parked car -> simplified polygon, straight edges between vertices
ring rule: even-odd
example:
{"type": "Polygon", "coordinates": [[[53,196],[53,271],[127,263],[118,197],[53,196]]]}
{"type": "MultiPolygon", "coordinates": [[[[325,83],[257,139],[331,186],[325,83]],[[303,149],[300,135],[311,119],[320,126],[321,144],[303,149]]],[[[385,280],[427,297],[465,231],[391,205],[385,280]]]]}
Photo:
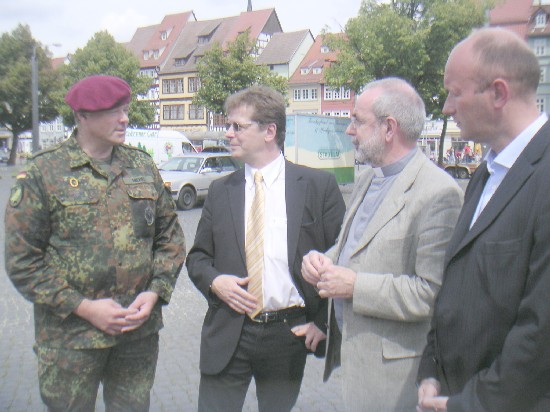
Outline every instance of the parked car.
{"type": "Polygon", "coordinates": [[[208,147],[203,147],[202,152],[209,153],[230,153],[230,148],[226,146],[206,146],[208,147]]]}
{"type": "Polygon", "coordinates": [[[4,149],[0,149],[0,163],[7,163],[9,159],[10,152],[9,151],[4,149]]]}
{"type": "Polygon", "coordinates": [[[188,210],[193,208],[199,200],[203,200],[206,196],[211,182],[224,176],[242,167],[238,161],[232,158],[230,154],[226,153],[195,153],[174,157],[159,166],[160,173],[166,186],[170,191],[176,203],[178,209],[183,210],[188,210]]]}

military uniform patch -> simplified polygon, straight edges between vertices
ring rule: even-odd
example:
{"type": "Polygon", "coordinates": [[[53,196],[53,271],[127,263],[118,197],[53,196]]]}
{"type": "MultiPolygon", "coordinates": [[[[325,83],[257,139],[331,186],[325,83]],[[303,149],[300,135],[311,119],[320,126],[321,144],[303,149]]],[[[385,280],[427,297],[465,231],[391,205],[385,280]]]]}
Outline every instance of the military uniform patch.
{"type": "Polygon", "coordinates": [[[149,206],[147,206],[145,210],[145,219],[148,226],[151,226],[154,222],[154,213],[153,209],[149,206]]]}
{"type": "Polygon", "coordinates": [[[23,188],[20,184],[16,184],[18,185],[13,186],[11,190],[9,201],[11,207],[17,207],[20,203],[22,199],[23,195],[23,188]]]}

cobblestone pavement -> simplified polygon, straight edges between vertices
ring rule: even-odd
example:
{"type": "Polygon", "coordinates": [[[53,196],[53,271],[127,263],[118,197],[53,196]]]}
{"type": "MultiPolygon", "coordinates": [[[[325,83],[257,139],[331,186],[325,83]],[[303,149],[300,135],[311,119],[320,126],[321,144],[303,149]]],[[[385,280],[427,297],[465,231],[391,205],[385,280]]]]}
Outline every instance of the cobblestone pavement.
{"type": "MultiPolygon", "coordinates": [[[[190,281],[184,268],[181,273],[170,304],[164,309],[165,327],[160,334],[160,352],[155,383],[151,395],[151,412],[196,411],[197,404],[199,377],[199,352],[200,330],[207,303],[190,281]]],[[[10,189],[14,181],[15,168],[0,165],[0,411],[15,412],[36,412],[46,411],[41,401],[38,390],[36,360],[31,347],[34,343],[32,305],[21,297],[6,276],[4,265],[4,212],[10,189]]],[[[310,356],[307,362],[301,393],[294,410],[299,412],[322,411],[343,411],[340,386],[340,376],[337,370],[326,384],[322,382],[323,361],[310,356]]],[[[200,207],[189,211],[178,213],[185,232],[187,248],[191,247],[201,211],[200,207]]],[[[245,402],[244,411],[257,411],[254,384],[252,384],[245,402]]],[[[96,405],[96,411],[105,411],[100,395],[96,405]]]]}

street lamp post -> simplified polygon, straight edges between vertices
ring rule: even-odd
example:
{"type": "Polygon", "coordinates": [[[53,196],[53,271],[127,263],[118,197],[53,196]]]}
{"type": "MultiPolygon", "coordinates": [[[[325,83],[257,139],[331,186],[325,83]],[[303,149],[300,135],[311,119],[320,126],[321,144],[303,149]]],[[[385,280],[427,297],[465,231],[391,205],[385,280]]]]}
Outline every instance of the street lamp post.
{"type": "MultiPolygon", "coordinates": [[[[36,42],[33,46],[31,61],[31,93],[32,115],[32,153],[36,153],[39,149],[40,144],[39,139],[39,122],[40,124],[39,116],[38,87],[38,66],[36,52],[36,42]]],[[[53,46],[58,47],[62,45],[55,43],[51,45],[53,46]]]]}
{"type": "Polygon", "coordinates": [[[38,71],[36,53],[36,43],[33,47],[31,62],[31,80],[32,102],[32,153],[36,153],[39,149],[39,119],[38,96],[38,71]]]}

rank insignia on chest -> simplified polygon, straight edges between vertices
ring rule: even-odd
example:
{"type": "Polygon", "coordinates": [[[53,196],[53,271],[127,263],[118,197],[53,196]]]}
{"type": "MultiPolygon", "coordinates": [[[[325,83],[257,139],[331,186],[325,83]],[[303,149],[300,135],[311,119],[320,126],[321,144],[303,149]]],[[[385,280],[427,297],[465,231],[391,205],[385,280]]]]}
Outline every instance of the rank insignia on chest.
{"type": "Polygon", "coordinates": [[[145,209],[145,219],[148,226],[151,226],[154,222],[154,213],[153,209],[149,206],[148,205],[145,209]]]}
{"type": "Polygon", "coordinates": [[[22,185],[18,184],[13,187],[12,187],[9,200],[10,206],[14,208],[18,206],[20,203],[22,199],[23,195],[23,189],[22,185]]]}

